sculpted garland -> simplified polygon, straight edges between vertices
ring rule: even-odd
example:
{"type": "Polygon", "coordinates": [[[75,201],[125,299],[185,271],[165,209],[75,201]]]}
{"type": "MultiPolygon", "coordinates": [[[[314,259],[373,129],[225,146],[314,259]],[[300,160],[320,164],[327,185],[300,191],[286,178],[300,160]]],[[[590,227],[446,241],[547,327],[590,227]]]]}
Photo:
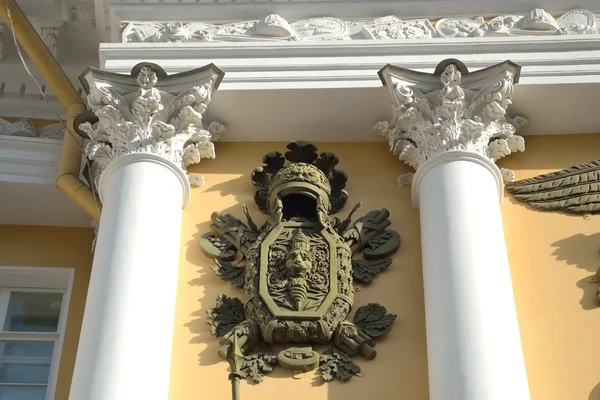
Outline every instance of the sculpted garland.
{"type": "Polygon", "coordinates": [[[352,217],[360,203],[342,220],[329,215],[342,209],[348,198],[345,188],[347,175],[336,168],[339,160],[332,152],[317,153],[317,148],[308,142],[296,141],[288,145],[287,153],[269,152],[263,159],[263,165],[254,170],[251,180],[256,189],[255,200],[259,208],[270,216],[270,220],[259,229],[244,206],[247,224],[230,215],[216,212],[212,215],[211,233],[203,234],[200,247],[215,260],[214,270],[222,278],[243,289],[243,301],[223,295],[218,296],[216,307],[207,311],[211,333],[222,339],[219,355],[230,363],[234,394],[240,377],[248,377],[257,382],[278,363],[284,368],[293,371],[309,371],[318,367],[323,380],[347,380],[361,370],[351,359],[360,354],[370,360],[376,356],[375,341],[389,332],[395,316],[379,304],[369,304],[358,308],[353,323],[346,320],[354,304],[354,281],[369,283],[392,262],[391,257],[400,246],[400,237],[396,232],[386,229],[390,224],[388,210],[374,210],[352,223],[352,217]],[[329,344],[332,340],[334,345],[320,356],[311,346],[329,344]],[[270,345],[285,346],[276,357],[271,351],[270,345]],[[364,259],[351,259],[358,252],[363,252],[364,259]],[[240,265],[234,264],[240,253],[244,258],[240,265]]]}

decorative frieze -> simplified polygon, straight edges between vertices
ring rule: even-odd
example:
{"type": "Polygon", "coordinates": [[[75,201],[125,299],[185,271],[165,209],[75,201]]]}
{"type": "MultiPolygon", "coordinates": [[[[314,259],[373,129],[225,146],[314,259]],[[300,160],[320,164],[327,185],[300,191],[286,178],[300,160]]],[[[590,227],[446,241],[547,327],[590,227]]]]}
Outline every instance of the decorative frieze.
{"type": "Polygon", "coordinates": [[[24,118],[17,120],[13,123],[0,119],[0,135],[25,137],[49,139],[62,140],[64,128],[61,123],[48,125],[40,127],[37,127],[31,119],[24,118]]]}
{"type": "Polygon", "coordinates": [[[58,59],[58,28],[54,27],[42,27],[40,30],[40,36],[42,40],[46,46],[50,51],[55,58],[58,59]]]}
{"type": "Polygon", "coordinates": [[[199,163],[202,158],[215,158],[214,143],[226,129],[219,122],[213,122],[205,128],[202,116],[210,104],[212,92],[218,87],[224,73],[213,64],[194,70],[168,76],[162,68],[150,63],[141,63],[132,68],[131,77],[90,68],[80,77],[86,91],[88,104],[92,111],[80,115],[76,121],[77,128],[88,140],[84,150],[91,163],[91,175],[96,185],[104,169],[114,160],[120,156],[131,153],[144,152],[161,155],[185,170],[189,165],[199,163]]]}
{"type": "Polygon", "coordinates": [[[595,15],[588,10],[572,10],[557,19],[542,9],[536,9],[524,15],[503,15],[487,20],[482,17],[472,18],[443,18],[437,21],[434,27],[428,19],[403,20],[396,16],[362,20],[347,20],[330,17],[318,17],[302,19],[291,22],[276,14],[272,14],[263,19],[219,24],[213,24],[205,22],[170,22],[166,23],[148,22],[132,22],[125,26],[122,36],[122,42],[195,42],[284,41],[358,40],[363,39],[381,40],[390,39],[447,38],[464,37],[584,34],[597,33],[595,15]]]}
{"type": "Polygon", "coordinates": [[[562,34],[592,34],[597,33],[595,16],[592,12],[585,10],[573,10],[563,14],[560,18],[556,19],[549,13],[541,9],[535,9],[525,15],[504,15],[498,16],[486,22],[482,16],[474,19],[464,18],[442,18],[436,24],[436,29],[440,37],[467,37],[500,36],[553,35],[562,34]]]}
{"type": "MultiPolygon", "coordinates": [[[[400,160],[417,169],[426,161],[446,152],[456,150],[474,152],[494,161],[518,151],[524,151],[524,139],[515,133],[526,121],[523,117],[508,118],[506,114],[514,93],[513,84],[521,67],[509,61],[471,74],[459,60],[446,60],[439,64],[434,74],[427,74],[389,65],[380,71],[380,76],[390,92],[394,115],[391,121],[380,121],[374,126],[377,132],[389,139],[390,149],[400,160]]],[[[506,168],[501,170],[505,182],[514,180],[514,173],[506,168]]],[[[412,174],[400,176],[398,181],[400,185],[408,184],[412,179],[412,174]]]]}

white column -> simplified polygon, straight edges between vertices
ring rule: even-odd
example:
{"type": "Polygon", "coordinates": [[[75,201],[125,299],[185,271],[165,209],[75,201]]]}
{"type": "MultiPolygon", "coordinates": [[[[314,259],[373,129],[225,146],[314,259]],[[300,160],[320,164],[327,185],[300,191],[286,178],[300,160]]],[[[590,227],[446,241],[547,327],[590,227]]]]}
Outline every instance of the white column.
{"type": "Polygon", "coordinates": [[[391,150],[403,161],[416,168],[416,173],[403,175],[398,182],[404,185],[412,179],[413,206],[420,208],[430,400],[530,400],[499,203],[503,195],[503,180],[513,179],[512,171],[499,169],[494,161],[517,151],[524,151],[524,139],[515,132],[525,120],[506,118],[506,112],[514,94],[513,83],[518,80],[519,66],[509,61],[471,74],[459,60],[447,60],[440,63],[434,74],[426,74],[392,66],[385,67],[379,74],[390,91],[394,113],[393,121],[377,123],[376,129],[389,138],[391,150]]]}
{"type": "Polygon", "coordinates": [[[92,114],[85,112],[78,117],[78,131],[87,138],[85,153],[90,162],[90,175],[103,205],[78,350],[69,400],[168,400],[180,246],[181,209],[187,205],[190,195],[190,186],[186,172],[187,166],[215,156],[213,142],[224,129],[220,123],[213,123],[205,130],[202,114],[209,106],[211,95],[224,74],[213,65],[171,76],[154,64],[141,64],[133,67],[131,76],[118,75],[90,68],[82,76],[92,114]]]}
{"type": "Polygon", "coordinates": [[[189,198],[189,186],[185,173],[176,165],[158,154],[134,153],[122,156],[108,166],[101,176],[99,190],[103,206],[75,369],[70,394],[72,400],[103,400],[168,399],[173,329],[176,297],[182,204],[186,204],[189,198]]]}
{"type": "Polygon", "coordinates": [[[433,158],[420,166],[413,181],[413,198],[420,210],[424,285],[430,392],[430,400],[529,400],[528,385],[521,345],[499,203],[502,195],[502,183],[500,171],[491,161],[477,154],[461,151],[451,151],[433,158]]]}

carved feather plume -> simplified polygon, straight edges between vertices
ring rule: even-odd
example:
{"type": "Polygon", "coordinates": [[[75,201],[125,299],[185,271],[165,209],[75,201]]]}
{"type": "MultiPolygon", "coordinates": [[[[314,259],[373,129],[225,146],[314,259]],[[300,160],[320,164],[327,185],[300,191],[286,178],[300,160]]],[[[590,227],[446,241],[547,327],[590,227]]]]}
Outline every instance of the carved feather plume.
{"type": "Polygon", "coordinates": [[[525,202],[536,208],[546,210],[558,210],[569,213],[582,214],[600,212],[600,159],[591,162],[574,166],[557,172],[541,175],[533,178],[517,181],[506,185],[507,190],[514,195],[517,200],[525,202]]]}

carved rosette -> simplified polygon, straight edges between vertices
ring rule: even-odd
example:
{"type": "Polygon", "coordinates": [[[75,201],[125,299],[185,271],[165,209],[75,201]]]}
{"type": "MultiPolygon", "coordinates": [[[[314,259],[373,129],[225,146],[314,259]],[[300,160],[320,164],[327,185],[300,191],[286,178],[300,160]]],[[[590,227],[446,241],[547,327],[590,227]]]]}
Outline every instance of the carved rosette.
{"type": "MultiPolygon", "coordinates": [[[[85,154],[91,162],[90,174],[94,185],[98,185],[101,174],[112,161],[123,155],[142,152],[157,154],[170,160],[185,171],[189,165],[196,164],[203,158],[215,158],[214,143],[226,129],[222,124],[213,121],[206,128],[202,116],[210,104],[212,92],[216,89],[225,73],[212,64],[195,70],[169,76],[158,66],[148,63],[135,65],[130,76],[111,73],[89,68],[80,78],[87,93],[87,102],[91,109],[77,117],[75,124],[77,131],[88,139],[85,148],[85,154]]],[[[202,183],[202,178],[195,175],[190,183],[202,183]]]]}
{"type": "MultiPolygon", "coordinates": [[[[380,121],[375,126],[375,130],[389,140],[390,149],[400,160],[417,169],[426,161],[448,151],[459,150],[477,153],[495,162],[499,159],[517,151],[524,151],[524,139],[516,132],[526,121],[523,117],[507,118],[507,108],[512,102],[514,91],[513,85],[520,67],[513,63],[507,62],[470,74],[464,65],[456,60],[447,60],[440,63],[434,74],[426,74],[388,65],[380,73],[385,85],[389,88],[394,114],[392,121],[380,121]],[[463,75],[469,75],[467,79],[463,80],[463,75]]],[[[514,174],[511,170],[501,169],[504,181],[514,181],[514,174]]],[[[398,181],[401,186],[411,182],[413,174],[407,174],[400,177],[398,181]]]]}

